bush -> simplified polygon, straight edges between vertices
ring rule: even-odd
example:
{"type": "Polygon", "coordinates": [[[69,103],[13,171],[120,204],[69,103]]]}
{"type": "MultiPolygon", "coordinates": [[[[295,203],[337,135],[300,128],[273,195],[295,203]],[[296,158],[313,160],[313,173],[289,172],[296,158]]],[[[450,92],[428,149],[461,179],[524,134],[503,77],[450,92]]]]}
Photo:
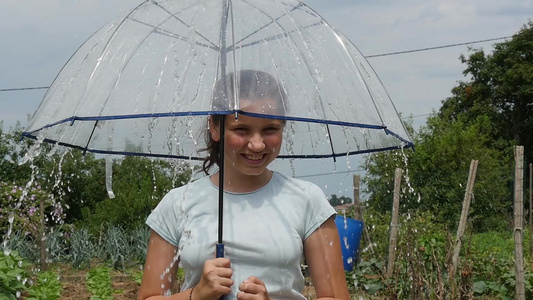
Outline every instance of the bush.
{"type": "Polygon", "coordinates": [[[9,183],[0,181],[0,230],[3,232],[8,232],[13,228],[21,229],[37,238],[44,229],[41,225],[41,219],[45,219],[49,225],[62,224],[65,215],[61,203],[56,201],[51,195],[43,190],[38,182],[32,180],[23,186],[15,183],[9,183]],[[44,206],[44,212],[45,216],[42,216],[39,207],[41,201],[44,206]]]}
{"type": "Polygon", "coordinates": [[[7,252],[2,250],[0,253],[0,294],[6,297],[5,299],[16,299],[20,297],[21,293],[27,289],[27,278],[26,267],[29,265],[20,257],[16,251],[7,252]]]}

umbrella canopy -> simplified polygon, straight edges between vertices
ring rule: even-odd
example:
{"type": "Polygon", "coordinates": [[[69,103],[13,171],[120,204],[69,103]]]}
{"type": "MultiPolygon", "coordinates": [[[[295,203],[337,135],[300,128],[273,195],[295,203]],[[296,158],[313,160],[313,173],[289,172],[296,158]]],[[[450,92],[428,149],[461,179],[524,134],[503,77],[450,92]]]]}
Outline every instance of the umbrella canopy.
{"type": "Polygon", "coordinates": [[[296,0],[164,0],[145,2],[101,29],[86,41],[71,58],[54,81],[25,131],[25,136],[96,153],[198,159],[206,155],[199,150],[206,147],[203,139],[208,115],[241,113],[238,100],[229,98],[226,106],[212,106],[213,91],[216,83],[229,74],[247,69],[267,72],[276,78],[287,97],[283,114],[267,111],[256,116],[286,119],[283,147],[280,152],[279,158],[313,158],[334,157],[413,146],[394,106],[380,81],[366,60],[350,41],[334,29],[311,8],[296,0]]]}

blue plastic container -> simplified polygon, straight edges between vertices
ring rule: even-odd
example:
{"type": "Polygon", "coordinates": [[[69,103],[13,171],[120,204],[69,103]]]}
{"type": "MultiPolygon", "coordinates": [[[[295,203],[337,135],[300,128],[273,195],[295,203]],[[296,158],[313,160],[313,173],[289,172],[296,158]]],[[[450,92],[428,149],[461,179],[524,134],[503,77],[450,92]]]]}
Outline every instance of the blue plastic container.
{"type": "Polygon", "coordinates": [[[355,264],[358,250],[360,244],[360,240],[362,235],[364,223],[360,221],[350,218],[338,215],[337,214],[335,221],[339,234],[342,252],[344,268],[347,271],[352,271],[355,264]]]}

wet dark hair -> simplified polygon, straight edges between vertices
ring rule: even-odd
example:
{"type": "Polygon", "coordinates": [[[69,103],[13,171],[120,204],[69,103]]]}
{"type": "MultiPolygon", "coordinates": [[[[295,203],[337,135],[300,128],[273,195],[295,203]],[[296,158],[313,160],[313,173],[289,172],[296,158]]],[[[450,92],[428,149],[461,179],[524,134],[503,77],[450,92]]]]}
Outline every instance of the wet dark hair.
{"type": "MultiPolygon", "coordinates": [[[[237,98],[240,99],[256,100],[271,99],[277,104],[278,115],[283,116],[287,109],[287,95],[284,89],[274,77],[266,72],[254,70],[244,70],[237,73],[239,81],[235,82],[235,74],[230,72],[226,77],[219,80],[215,85],[212,100],[212,111],[233,111],[232,105],[234,97],[234,87],[237,86],[237,98]]],[[[209,176],[209,169],[214,165],[220,166],[219,142],[213,140],[208,129],[206,129],[205,134],[206,143],[207,147],[201,151],[207,151],[208,154],[203,162],[202,171],[209,176]]],[[[227,115],[211,115],[213,126],[219,126],[227,115]]]]}

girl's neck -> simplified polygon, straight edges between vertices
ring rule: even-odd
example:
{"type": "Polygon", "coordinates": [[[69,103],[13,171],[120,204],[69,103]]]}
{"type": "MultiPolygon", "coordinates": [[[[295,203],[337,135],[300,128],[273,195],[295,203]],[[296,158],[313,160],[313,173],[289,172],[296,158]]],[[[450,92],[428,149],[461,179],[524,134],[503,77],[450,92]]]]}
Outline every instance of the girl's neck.
{"type": "MultiPolygon", "coordinates": [[[[224,182],[224,191],[231,192],[240,193],[244,193],[253,192],[258,190],[267,185],[273,176],[273,172],[267,169],[261,174],[256,176],[241,174],[242,175],[229,174],[225,171],[224,182]]],[[[221,173],[217,172],[210,177],[211,182],[216,186],[219,187],[219,177],[221,173]]]]}

